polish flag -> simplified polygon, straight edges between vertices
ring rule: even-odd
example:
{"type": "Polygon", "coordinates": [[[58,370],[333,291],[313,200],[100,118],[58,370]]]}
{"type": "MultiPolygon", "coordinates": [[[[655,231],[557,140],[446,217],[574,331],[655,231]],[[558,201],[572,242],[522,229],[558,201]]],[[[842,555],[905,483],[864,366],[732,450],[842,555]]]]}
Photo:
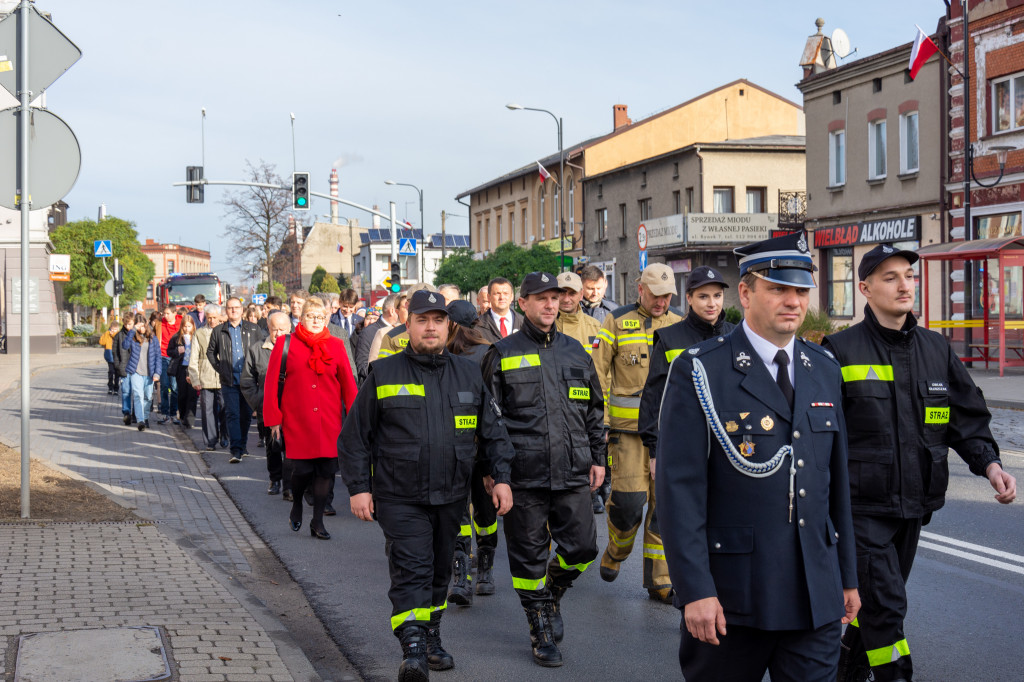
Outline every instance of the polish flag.
{"type": "Polygon", "coordinates": [[[927,60],[933,55],[938,52],[938,48],[920,27],[916,27],[918,32],[914,42],[910,58],[909,66],[910,78],[915,79],[917,74],[927,60]]]}
{"type": "Polygon", "coordinates": [[[537,164],[542,181],[545,181],[551,178],[550,174],[538,160],[537,164]]]}
{"type": "Polygon", "coordinates": [[[337,250],[339,253],[343,252],[344,248],[342,244],[338,242],[337,246],[337,250]]]}

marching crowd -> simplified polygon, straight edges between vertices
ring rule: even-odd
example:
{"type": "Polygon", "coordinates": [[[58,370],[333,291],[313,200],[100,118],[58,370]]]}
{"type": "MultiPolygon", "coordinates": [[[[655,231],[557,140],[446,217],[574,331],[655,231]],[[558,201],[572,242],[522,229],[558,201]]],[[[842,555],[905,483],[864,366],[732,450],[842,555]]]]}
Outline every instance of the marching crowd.
{"type": "Polygon", "coordinates": [[[675,605],[683,614],[679,661],[687,680],[813,680],[912,680],[913,668],[904,629],[907,579],[921,529],[945,500],[950,446],[1009,504],[1015,497],[1015,479],[1002,469],[983,398],[943,336],[917,328],[913,310],[916,253],[881,244],[864,257],[858,276],[867,319],[817,345],[795,337],[809,305],[814,267],[802,232],[739,247],[741,324],[725,321],[725,277],[705,265],[689,273],[683,295],[686,313],[669,305],[678,292],[672,268],[655,262],[642,271],[632,300],[622,307],[604,298],[606,277],[594,266],[559,274],[533,272],[516,284],[500,276],[475,293],[475,306],[455,286],[418,284],[360,312],[357,293],[292,295],[245,309],[236,297],[217,307],[198,296],[188,313],[169,305],[148,319],[140,314],[106,334],[109,392],[121,394],[123,422],[146,430],[150,413],[190,429],[198,411],[207,451],[228,450],[231,463],[242,463],[253,417],[266,455],[269,493],[290,501],[290,530],[301,530],[305,505],[313,507],[308,527],[312,537],[329,541],[336,475],[340,472],[356,518],[378,523],[385,537],[391,577],[392,628],[403,649],[399,680],[422,680],[455,664],[441,643],[440,622],[449,602],[464,606],[495,592],[494,559],[500,515],[513,585],[525,612],[535,663],[561,666],[562,601],[576,580],[598,557],[600,578],[614,582],[636,543],[642,546],[643,585],[653,600],[675,605]],[[609,542],[598,548],[595,514],[605,514],[609,542]]]}

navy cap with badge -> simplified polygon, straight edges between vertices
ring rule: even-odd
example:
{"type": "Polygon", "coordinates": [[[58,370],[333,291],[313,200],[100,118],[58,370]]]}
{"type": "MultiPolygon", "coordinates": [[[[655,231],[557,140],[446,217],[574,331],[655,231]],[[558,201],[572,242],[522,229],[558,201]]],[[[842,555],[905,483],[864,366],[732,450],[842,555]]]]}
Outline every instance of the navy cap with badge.
{"type": "Polygon", "coordinates": [[[448,304],[447,309],[449,319],[458,324],[464,327],[471,328],[477,319],[478,314],[474,305],[467,300],[457,299],[448,304]]]}
{"type": "Polygon", "coordinates": [[[422,314],[435,311],[449,314],[445,305],[444,297],[440,294],[423,289],[415,292],[411,297],[408,310],[410,314],[422,314]]]}
{"type": "Polygon", "coordinates": [[[717,284],[723,287],[729,287],[721,273],[709,266],[699,266],[692,271],[687,279],[686,292],[688,293],[693,290],[708,284],[717,284]]]}
{"type": "Polygon", "coordinates": [[[734,249],[734,253],[740,257],[739,264],[741,277],[749,272],[769,282],[801,288],[816,288],[813,273],[816,268],[809,253],[806,236],[802,230],[793,233],[751,244],[734,249]]]}
{"type": "Polygon", "coordinates": [[[880,244],[864,255],[858,267],[858,276],[860,281],[864,281],[882,262],[889,258],[899,256],[904,258],[912,265],[919,260],[918,254],[914,251],[899,249],[890,244],[880,244]]]}
{"type": "Polygon", "coordinates": [[[556,277],[550,273],[542,272],[532,272],[525,276],[520,287],[520,296],[525,297],[534,294],[542,293],[551,290],[556,290],[561,291],[562,287],[558,282],[556,277]]]}

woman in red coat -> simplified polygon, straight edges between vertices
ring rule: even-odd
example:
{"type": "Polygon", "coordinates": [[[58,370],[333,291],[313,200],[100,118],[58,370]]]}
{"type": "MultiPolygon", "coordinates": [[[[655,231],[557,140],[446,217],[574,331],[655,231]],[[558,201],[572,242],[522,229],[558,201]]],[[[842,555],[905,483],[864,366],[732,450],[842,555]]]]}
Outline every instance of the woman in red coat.
{"type": "Polygon", "coordinates": [[[274,439],[279,439],[283,428],[286,456],[293,464],[292,484],[293,504],[290,517],[292,531],[298,531],[301,527],[303,508],[303,494],[311,485],[314,501],[310,530],[312,536],[325,540],[331,539],[322,522],[330,483],[339,468],[337,442],[342,426],[343,415],[350,409],[357,394],[357,389],[343,342],[329,334],[327,327],[329,312],[318,298],[312,297],[305,302],[300,320],[292,335],[278,338],[270,358],[265,380],[263,412],[265,425],[271,429],[274,439]],[[284,344],[289,340],[284,387],[279,405],[278,386],[284,344]]]}

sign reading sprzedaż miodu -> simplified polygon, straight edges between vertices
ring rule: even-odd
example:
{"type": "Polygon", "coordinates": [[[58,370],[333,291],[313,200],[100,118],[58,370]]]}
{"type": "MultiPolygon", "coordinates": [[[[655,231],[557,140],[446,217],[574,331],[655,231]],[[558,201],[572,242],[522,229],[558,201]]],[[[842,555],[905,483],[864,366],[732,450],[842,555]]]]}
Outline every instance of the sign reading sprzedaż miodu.
{"type": "Polygon", "coordinates": [[[862,244],[882,243],[920,240],[920,216],[905,217],[818,228],[813,232],[815,248],[821,249],[862,244]]]}

